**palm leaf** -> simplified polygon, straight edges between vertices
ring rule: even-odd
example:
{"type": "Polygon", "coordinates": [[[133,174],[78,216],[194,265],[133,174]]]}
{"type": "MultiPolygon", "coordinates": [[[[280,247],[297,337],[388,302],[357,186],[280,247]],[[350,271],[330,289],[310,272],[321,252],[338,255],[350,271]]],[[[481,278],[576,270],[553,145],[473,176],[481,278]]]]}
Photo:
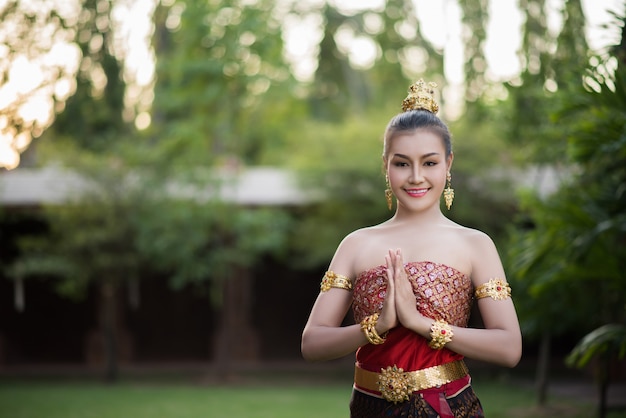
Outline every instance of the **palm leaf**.
{"type": "Polygon", "coordinates": [[[594,330],[582,338],[566,358],[566,364],[571,367],[584,368],[594,357],[602,357],[616,353],[620,360],[626,357],[626,326],[619,324],[606,324],[594,330]]]}

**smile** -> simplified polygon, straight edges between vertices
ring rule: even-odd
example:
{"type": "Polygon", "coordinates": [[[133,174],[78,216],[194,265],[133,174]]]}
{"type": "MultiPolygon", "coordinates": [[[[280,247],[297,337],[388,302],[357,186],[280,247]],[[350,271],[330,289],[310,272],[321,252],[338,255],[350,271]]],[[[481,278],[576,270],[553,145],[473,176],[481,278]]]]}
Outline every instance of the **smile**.
{"type": "Polygon", "coordinates": [[[427,188],[421,188],[417,189],[405,189],[405,191],[409,196],[416,197],[421,197],[425,195],[427,193],[429,189],[427,188]]]}

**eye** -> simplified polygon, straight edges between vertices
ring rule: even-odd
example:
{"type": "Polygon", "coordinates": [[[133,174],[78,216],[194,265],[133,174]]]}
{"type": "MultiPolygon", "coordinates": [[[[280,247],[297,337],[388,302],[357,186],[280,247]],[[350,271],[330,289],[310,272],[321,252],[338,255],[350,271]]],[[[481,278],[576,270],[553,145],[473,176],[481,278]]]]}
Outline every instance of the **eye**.
{"type": "Polygon", "coordinates": [[[433,161],[427,161],[423,164],[426,166],[434,166],[438,164],[437,162],[433,161]]]}
{"type": "Polygon", "coordinates": [[[396,161],[395,163],[394,161],[394,166],[399,167],[404,167],[408,166],[408,163],[403,161],[396,161]]]}

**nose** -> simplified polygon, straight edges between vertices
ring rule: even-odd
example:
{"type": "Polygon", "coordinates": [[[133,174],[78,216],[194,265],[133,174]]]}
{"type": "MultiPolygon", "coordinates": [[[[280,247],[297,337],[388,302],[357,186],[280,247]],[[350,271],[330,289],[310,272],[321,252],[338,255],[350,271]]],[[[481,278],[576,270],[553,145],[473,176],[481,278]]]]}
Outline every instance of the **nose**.
{"type": "Polygon", "coordinates": [[[421,172],[421,167],[418,165],[414,165],[411,171],[411,175],[409,181],[414,184],[418,184],[422,182],[423,180],[423,176],[421,172]]]}

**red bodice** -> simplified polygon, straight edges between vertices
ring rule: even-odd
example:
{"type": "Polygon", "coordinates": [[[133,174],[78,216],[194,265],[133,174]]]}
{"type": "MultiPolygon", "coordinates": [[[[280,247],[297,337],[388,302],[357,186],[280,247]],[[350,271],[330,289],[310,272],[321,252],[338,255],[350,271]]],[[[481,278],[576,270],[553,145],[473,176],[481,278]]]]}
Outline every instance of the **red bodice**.
{"type": "MultiPolygon", "coordinates": [[[[444,320],[452,325],[466,327],[468,322],[471,309],[473,288],[470,278],[462,272],[446,265],[427,261],[405,263],[405,267],[416,298],[416,309],[423,315],[430,318],[444,320]]],[[[383,368],[394,365],[407,371],[417,370],[464,358],[463,356],[446,349],[436,350],[429,348],[427,339],[403,327],[400,326],[389,331],[386,343],[379,345],[366,344],[357,350],[356,359],[359,366],[367,370],[378,372],[383,368]]],[[[360,273],[355,279],[354,290],[353,312],[355,320],[359,322],[365,317],[381,310],[386,294],[386,266],[381,265],[360,273]]]]}

